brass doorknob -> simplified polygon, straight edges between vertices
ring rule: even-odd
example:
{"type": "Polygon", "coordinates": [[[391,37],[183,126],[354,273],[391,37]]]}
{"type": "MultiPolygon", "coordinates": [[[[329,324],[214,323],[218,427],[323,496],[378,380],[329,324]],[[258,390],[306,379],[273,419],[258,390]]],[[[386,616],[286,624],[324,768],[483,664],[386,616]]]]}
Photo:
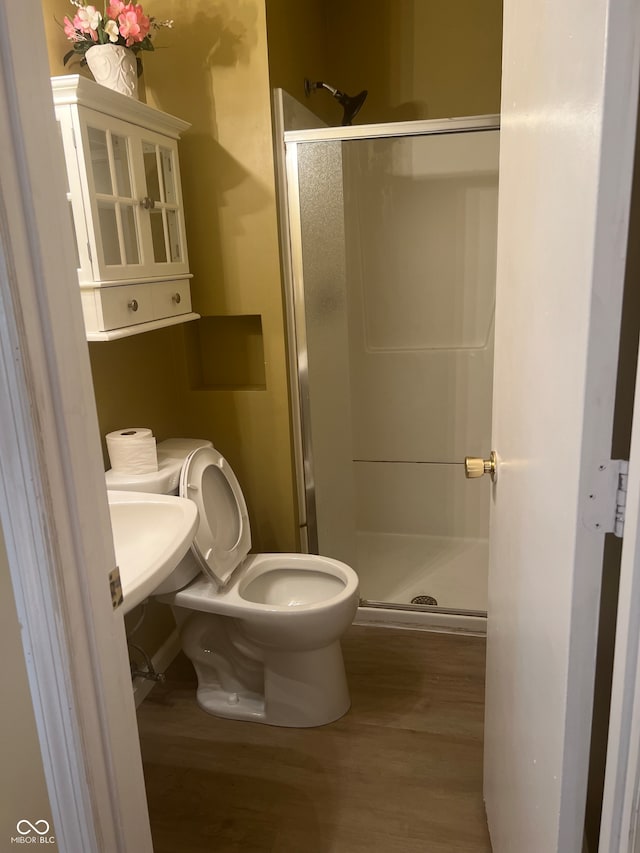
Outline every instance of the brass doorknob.
{"type": "Polygon", "coordinates": [[[495,451],[491,451],[489,459],[486,460],[479,457],[465,457],[465,476],[469,479],[482,477],[485,474],[489,474],[491,478],[492,482],[496,482],[497,476],[497,457],[495,451]]]}

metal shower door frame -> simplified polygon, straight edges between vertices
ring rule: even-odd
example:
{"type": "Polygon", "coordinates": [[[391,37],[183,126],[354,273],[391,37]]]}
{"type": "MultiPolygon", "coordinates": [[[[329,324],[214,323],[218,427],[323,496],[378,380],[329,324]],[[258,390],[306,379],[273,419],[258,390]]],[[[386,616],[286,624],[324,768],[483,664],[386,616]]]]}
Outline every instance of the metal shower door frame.
{"type": "Polygon", "coordinates": [[[283,264],[283,281],[287,322],[289,368],[292,386],[291,397],[294,440],[295,467],[302,549],[308,553],[318,553],[318,535],[313,445],[311,430],[310,397],[305,301],[305,294],[298,154],[300,146],[317,143],[411,137],[500,130],[500,115],[485,115],[470,117],[375,124],[346,127],[327,127],[309,130],[284,131],[284,163],[285,173],[279,182],[287,200],[281,205],[282,233],[289,237],[282,249],[285,260],[283,264]]]}

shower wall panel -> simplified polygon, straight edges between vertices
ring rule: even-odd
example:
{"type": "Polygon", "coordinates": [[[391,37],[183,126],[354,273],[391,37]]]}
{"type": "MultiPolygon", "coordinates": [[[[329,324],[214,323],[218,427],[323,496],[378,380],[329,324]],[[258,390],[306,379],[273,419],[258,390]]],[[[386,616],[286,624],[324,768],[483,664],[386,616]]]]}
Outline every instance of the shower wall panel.
{"type": "Polygon", "coordinates": [[[497,207],[498,131],[450,135],[368,140],[343,143],[347,287],[349,314],[349,346],[354,462],[358,529],[468,537],[486,537],[488,525],[488,490],[485,483],[465,483],[461,462],[465,455],[487,454],[490,448],[497,207]]]}
{"type": "Polygon", "coordinates": [[[397,534],[422,535],[457,538],[486,538],[489,524],[489,483],[484,481],[473,483],[467,482],[459,466],[440,464],[384,464],[360,462],[354,465],[356,492],[356,526],[359,531],[386,532],[397,534]]]}

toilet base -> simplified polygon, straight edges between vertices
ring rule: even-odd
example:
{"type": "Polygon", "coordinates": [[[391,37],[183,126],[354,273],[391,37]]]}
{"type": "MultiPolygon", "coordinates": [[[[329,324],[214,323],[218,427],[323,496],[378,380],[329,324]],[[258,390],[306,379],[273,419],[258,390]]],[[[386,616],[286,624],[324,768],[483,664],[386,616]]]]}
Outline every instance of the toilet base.
{"type": "Polygon", "coordinates": [[[310,727],[324,725],[341,718],[351,705],[339,639],[320,649],[300,651],[283,650],[260,646],[249,640],[236,620],[198,612],[187,615],[187,611],[175,608],[180,628],[182,648],[193,664],[198,678],[197,702],[204,711],[223,718],[258,722],[284,727],[310,727]]]}
{"type": "Polygon", "coordinates": [[[203,684],[198,686],[196,696],[199,707],[204,711],[214,716],[231,719],[265,723],[264,699],[261,695],[226,691],[219,686],[203,684]]]}
{"type": "Polygon", "coordinates": [[[305,727],[325,725],[342,717],[350,708],[350,699],[340,644],[337,640],[325,648],[301,652],[284,652],[268,650],[265,659],[265,671],[266,723],[282,726],[305,727]]]}
{"type": "Polygon", "coordinates": [[[239,686],[237,690],[224,689],[216,673],[194,661],[198,678],[197,701],[203,711],[223,718],[258,722],[281,727],[314,727],[328,724],[340,718],[349,710],[350,700],[340,645],[338,641],[323,649],[301,652],[286,652],[267,650],[264,659],[264,693],[260,694],[239,686]]]}

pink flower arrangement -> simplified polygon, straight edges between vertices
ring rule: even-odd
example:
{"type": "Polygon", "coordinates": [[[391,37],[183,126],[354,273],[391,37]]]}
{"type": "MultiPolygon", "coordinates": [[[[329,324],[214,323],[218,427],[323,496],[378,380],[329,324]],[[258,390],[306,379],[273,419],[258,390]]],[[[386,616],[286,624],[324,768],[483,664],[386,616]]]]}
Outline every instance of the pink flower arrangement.
{"type": "Polygon", "coordinates": [[[142,5],[114,0],[105,3],[104,12],[100,12],[95,6],[86,4],[83,0],[69,0],[76,9],[73,19],[66,15],[63,24],[64,33],[73,44],[73,48],[63,57],[65,65],[74,54],[84,55],[93,45],[112,43],[130,48],[136,55],[140,50],[154,50],[151,38],[152,30],[173,26],[173,20],[159,21],[145,14],[142,5]]]}

